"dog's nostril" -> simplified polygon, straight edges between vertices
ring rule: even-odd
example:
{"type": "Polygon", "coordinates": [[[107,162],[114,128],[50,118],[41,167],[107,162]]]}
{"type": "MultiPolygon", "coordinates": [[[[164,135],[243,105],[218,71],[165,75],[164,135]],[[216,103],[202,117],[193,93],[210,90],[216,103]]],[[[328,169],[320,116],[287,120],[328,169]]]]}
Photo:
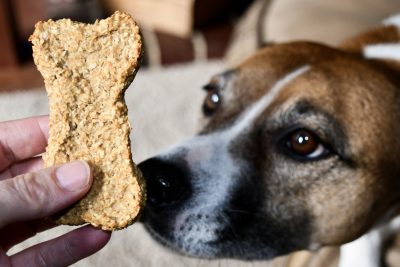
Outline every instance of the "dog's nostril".
{"type": "Polygon", "coordinates": [[[149,178],[148,190],[148,195],[149,199],[153,204],[157,204],[161,205],[173,203],[180,199],[183,193],[183,187],[179,183],[175,177],[164,176],[166,177],[156,177],[155,179],[149,178]]]}
{"type": "Polygon", "coordinates": [[[184,167],[154,158],[139,164],[139,167],[145,177],[147,184],[147,193],[148,203],[153,206],[162,207],[175,204],[186,196],[187,196],[190,190],[185,178],[184,167]]]}

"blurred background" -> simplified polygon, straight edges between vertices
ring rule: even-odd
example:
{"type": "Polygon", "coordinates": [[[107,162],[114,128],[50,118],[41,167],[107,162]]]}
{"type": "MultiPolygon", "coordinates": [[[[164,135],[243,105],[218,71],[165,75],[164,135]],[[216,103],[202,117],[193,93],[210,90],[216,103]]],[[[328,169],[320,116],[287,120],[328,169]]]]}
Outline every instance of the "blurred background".
{"type": "Polygon", "coordinates": [[[235,65],[252,52],[263,43],[286,41],[296,39],[307,39],[335,45],[345,38],[358,32],[375,26],[384,18],[400,10],[400,0],[231,0],[36,0],[32,1],[20,0],[0,0],[0,91],[41,87],[42,79],[32,62],[31,46],[27,39],[33,31],[35,23],[40,20],[67,18],[83,22],[91,22],[108,16],[116,10],[122,10],[132,14],[141,27],[145,48],[145,57],[142,66],[153,67],[162,67],[202,60],[222,59],[229,65],[235,65]]]}
{"type": "Polygon", "coordinates": [[[27,40],[33,31],[35,23],[40,20],[67,18],[88,23],[109,16],[114,10],[122,10],[131,13],[140,25],[146,43],[144,65],[151,66],[159,66],[192,61],[199,57],[207,58],[219,58],[223,56],[233,32],[233,21],[240,16],[254,0],[157,0],[36,0],[32,1],[20,0],[0,0],[0,61],[0,90],[20,89],[41,86],[42,80],[32,62],[31,44],[27,40]]]}

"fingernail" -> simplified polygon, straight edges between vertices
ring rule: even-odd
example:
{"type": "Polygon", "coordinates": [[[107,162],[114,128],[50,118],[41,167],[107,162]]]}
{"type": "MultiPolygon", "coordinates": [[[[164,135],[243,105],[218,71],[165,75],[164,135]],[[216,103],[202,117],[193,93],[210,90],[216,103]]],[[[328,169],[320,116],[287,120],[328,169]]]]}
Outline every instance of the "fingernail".
{"type": "Polygon", "coordinates": [[[89,182],[89,178],[90,172],[88,165],[81,161],[75,161],[62,166],[56,169],[55,173],[58,185],[63,189],[67,191],[76,191],[88,186],[89,182]]]}

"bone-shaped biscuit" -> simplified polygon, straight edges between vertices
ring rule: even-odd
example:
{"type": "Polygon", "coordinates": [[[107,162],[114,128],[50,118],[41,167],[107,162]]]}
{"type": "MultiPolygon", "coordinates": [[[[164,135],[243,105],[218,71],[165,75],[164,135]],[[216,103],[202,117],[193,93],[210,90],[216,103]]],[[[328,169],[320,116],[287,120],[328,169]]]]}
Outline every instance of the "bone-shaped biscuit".
{"type": "Polygon", "coordinates": [[[123,228],[132,223],[137,216],[144,202],[144,183],[140,173],[132,161],[129,136],[130,126],[127,115],[127,108],[124,101],[124,92],[133,79],[139,65],[138,61],[141,54],[141,40],[138,27],[128,13],[116,12],[109,18],[90,24],[77,23],[65,18],[57,21],[38,22],[30,40],[33,44],[33,54],[35,62],[44,79],[49,99],[50,119],[49,117],[50,133],[47,149],[43,157],[46,167],[79,159],[88,161],[93,170],[94,182],[88,194],[79,202],[57,219],[58,223],[73,225],[88,223],[106,230],[111,230],[123,228]]]}

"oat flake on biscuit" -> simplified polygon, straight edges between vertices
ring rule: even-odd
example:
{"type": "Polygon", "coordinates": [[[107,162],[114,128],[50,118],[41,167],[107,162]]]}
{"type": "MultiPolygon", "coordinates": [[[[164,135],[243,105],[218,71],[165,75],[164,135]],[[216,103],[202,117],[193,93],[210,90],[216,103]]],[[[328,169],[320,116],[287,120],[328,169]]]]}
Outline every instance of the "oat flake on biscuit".
{"type": "Polygon", "coordinates": [[[133,79],[138,68],[142,45],[138,26],[127,13],[117,12],[108,18],[91,24],[84,24],[65,19],[54,21],[38,22],[30,40],[33,44],[33,54],[35,62],[44,79],[49,99],[50,117],[50,135],[47,148],[43,158],[46,166],[78,160],[86,160],[92,167],[94,180],[91,190],[83,199],[64,213],[56,220],[62,224],[76,225],[88,223],[106,230],[121,229],[133,223],[144,203],[145,195],[143,177],[132,161],[129,136],[131,128],[127,116],[127,109],[124,99],[124,92],[133,79]]]}

